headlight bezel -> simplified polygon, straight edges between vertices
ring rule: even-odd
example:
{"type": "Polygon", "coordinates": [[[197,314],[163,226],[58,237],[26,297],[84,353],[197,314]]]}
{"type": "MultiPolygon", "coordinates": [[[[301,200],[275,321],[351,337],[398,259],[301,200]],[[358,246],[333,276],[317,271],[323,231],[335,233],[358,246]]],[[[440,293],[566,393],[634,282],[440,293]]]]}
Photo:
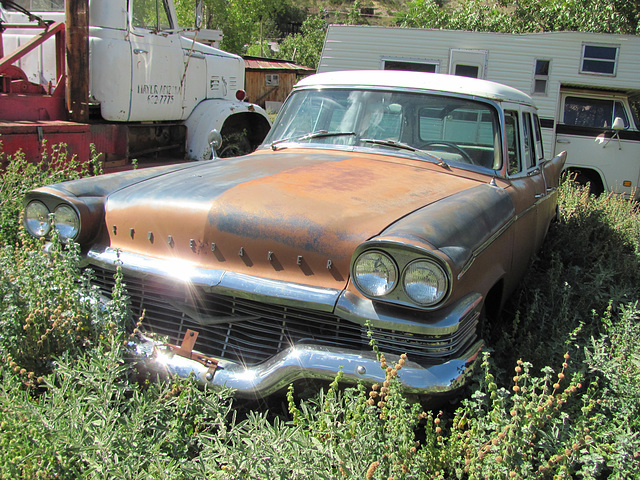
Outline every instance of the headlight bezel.
{"type": "Polygon", "coordinates": [[[360,246],[353,254],[350,273],[354,286],[363,296],[372,300],[395,304],[423,310],[433,310],[441,307],[450,297],[453,285],[453,277],[451,268],[448,262],[430,250],[405,244],[390,242],[370,242],[360,246]],[[383,295],[375,296],[370,294],[362,288],[357,280],[355,274],[359,259],[371,252],[379,252],[390,258],[395,264],[398,269],[397,280],[393,288],[383,295]],[[440,286],[442,290],[433,301],[418,301],[407,292],[406,280],[412,266],[420,265],[422,261],[433,268],[442,275],[443,282],[440,286]]]}

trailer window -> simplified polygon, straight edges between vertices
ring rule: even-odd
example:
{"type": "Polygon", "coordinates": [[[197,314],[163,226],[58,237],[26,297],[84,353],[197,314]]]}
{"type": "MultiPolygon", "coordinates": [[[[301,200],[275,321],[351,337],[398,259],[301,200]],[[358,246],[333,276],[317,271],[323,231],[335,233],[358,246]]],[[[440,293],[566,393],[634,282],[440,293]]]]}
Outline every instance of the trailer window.
{"type": "Polygon", "coordinates": [[[535,63],[534,77],[533,94],[546,95],[547,93],[547,89],[550,71],[550,60],[537,59],[535,63]]]}
{"type": "Polygon", "coordinates": [[[473,78],[479,78],[479,67],[475,65],[471,65],[457,64],[455,67],[455,75],[459,76],[463,76],[473,78]]]}
{"type": "Polygon", "coordinates": [[[584,45],[583,49],[581,67],[581,73],[590,73],[615,76],[619,47],[617,46],[593,45],[584,45]]]}
{"type": "Polygon", "coordinates": [[[563,123],[567,125],[571,125],[583,127],[604,128],[611,128],[616,117],[622,118],[624,122],[625,128],[629,128],[629,120],[622,102],[617,100],[588,98],[581,97],[567,96],[564,101],[563,123]]]}
{"type": "Polygon", "coordinates": [[[386,70],[409,71],[414,71],[432,73],[436,73],[438,70],[438,64],[429,62],[417,62],[398,60],[391,60],[383,59],[383,69],[386,70]]]}

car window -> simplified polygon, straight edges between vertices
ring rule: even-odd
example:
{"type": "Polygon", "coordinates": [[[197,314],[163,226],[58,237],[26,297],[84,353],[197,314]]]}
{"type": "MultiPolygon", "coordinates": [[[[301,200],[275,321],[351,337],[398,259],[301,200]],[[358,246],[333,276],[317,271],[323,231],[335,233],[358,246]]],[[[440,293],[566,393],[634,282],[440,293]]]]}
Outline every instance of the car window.
{"type": "Polygon", "coordinates": [[[532,118],[530,112],[523,112],[523,138],[524,156],[527,170],[536,166],[536,156],[535,149],[534,136],[532,124],[532,118]]]}
{"type": "Polygon", "coordinates": [[[395,153],[401,150],[407,153],[413,149],[435,155],[447,162],[463,162],[494,169],[501,168],[500,132],[497,112],[493,106],[484,102],[436,94],[370,90],[323,89],[297,91],[292,94],[277,119],[265,143],[282,142],[290,138],[312,143],[355,146],[379,149],[395,149],[395,153]],[[402,149],[393,143],[405,145],[402,149]]]}
{"type": "Polygon", "coordinates": [[[619,117],[623,119],[625,127],[629,127],[629,120],[623,104],[619,100],[586,98],[571,96],[567,96],[564,101],[563,123],[569,125],[598,128],[611,128],[616,117],[619,117]]]}
{"type": "Polygon", "coordinates": [[[520,145],[519,128],[518,111],[505,111],[505,132],[507,141],[508,153],[508,173],[511,175],[515,175],[522,171],[520,157],[520,145]]]}
{"type": "Polygon", "coordinates": [[[544,149],[542,136],[540,122],[538,115],[534,113],[533,117],[534,123],[534,128],[536,148],[537,156],[538,160],[544,159],[544,149]]]}

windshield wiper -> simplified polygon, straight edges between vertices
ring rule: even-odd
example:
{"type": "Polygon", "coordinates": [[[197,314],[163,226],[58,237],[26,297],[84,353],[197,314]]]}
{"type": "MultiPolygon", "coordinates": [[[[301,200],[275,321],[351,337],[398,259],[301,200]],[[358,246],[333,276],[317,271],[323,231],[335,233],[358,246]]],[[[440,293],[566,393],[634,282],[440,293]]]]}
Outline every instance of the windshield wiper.
{"type": "Polygon", "coordinates": [[[401,149],[410,151],[418,154],[422,156],[427,156],[435,160],[436,160],[436,164],[445,168],[450,169],[448,163],[441,158],[425,151],[412,146],[408,144],[391,140],[383,140],[371,138],[362,138],[358,140],[362,141],[360,142],[370,143],[378,145],[387,146],[401,149]]]}
{"type": "Polygon", "coordinates": [[[315,132],[314,132],[295,137],[290,137],[278,140],[271,143],[270,146],[274,151],[277,150],[277,146],[282,143],[293,141],[301,141],[318,138],[322,138],[336,136],[351,136],[355,135],[355,132],[346,132],[334,131],[320,130],[315,132]]]}

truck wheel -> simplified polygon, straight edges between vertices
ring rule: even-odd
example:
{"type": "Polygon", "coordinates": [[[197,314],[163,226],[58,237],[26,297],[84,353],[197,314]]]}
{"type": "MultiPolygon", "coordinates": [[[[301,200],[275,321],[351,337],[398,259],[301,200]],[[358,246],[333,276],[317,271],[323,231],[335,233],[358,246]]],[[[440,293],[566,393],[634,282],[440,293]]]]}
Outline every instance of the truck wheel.
{"type": "Polygon", "coordinates": [[[223,138],[221,147],[217,153],[218,158],[225,158],[245,155],[252,152],[252,148],[245,132],[233,131],[228,133],[223,134],[223,138]]]}

